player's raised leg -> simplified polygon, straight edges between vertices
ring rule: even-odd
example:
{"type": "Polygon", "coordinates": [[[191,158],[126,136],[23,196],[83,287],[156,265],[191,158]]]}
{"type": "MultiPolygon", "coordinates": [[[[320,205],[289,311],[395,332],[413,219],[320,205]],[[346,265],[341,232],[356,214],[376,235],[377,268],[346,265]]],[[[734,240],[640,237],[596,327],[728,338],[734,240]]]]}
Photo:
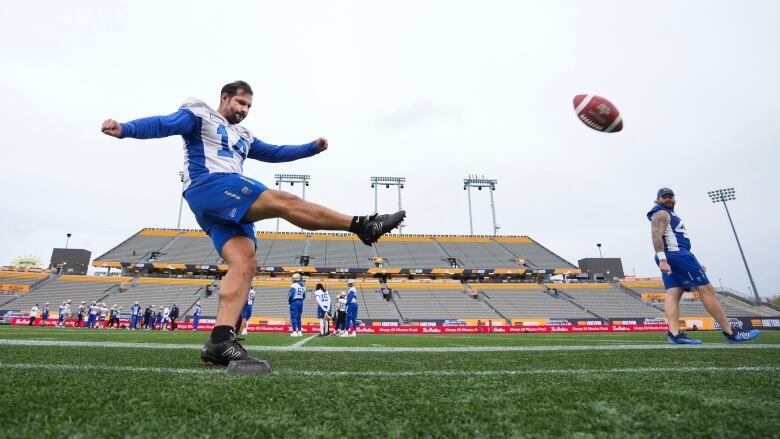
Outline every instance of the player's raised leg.
{"type": "Polygon", "coordinates": [[[405,217],[406,212],[402,210],[392,214],[365,216],[349,216],[320,205],[306,201],[292,194],[270,189],[262,192],[248,209],[241,221],[246,222],[253,222],[273,218],[282,218],[299,227],[309,230],[335,230],[348,231],[356,234],[364,244],[369,245],[376,241],[383,235],[398,227],[405,217]]]}
{"type": "Polygon", "coordinates": [[[738,343],[750,340],[759,336],[760,332],[755,329],[747,331],[738,330],[732,327],[715,294],[715,290],[712,284],[708,284],[699,286],[697,288],[704,306],[708,313],[719,323],[727,343],[738,343]]]}

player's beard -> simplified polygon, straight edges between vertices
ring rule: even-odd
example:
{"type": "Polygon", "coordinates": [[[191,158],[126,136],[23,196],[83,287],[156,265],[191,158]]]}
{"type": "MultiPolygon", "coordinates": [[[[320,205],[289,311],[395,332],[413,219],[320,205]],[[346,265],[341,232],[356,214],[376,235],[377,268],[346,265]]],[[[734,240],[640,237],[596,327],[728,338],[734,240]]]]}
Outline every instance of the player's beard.
{"type": "Polygon", "coordinates": [[[240,114],[240,113],[235,112],[237,113],[233,113],[228,117],[225,118],[232,124],[237,124],[241,122],[245,117],[245,116],[240,114]]]}

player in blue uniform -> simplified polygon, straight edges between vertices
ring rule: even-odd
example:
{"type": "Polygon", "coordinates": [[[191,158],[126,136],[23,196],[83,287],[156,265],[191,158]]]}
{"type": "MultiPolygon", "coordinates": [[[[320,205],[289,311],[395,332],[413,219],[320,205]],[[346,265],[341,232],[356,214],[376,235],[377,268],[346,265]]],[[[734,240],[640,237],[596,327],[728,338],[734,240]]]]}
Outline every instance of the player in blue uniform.
{"type": "Polygon", "coordinates": [[[253,101],[253,91],[245,81],[236,81],[222,87],[219,107],[215,111],[199,99],[187,99],[177,112],[169,115],[144,118],[121,124],[111,118],[103,122],[101,132],[113,137],[145,139],[181,135],[185,143],[184,196],[202,229],[210,236],[217,251],[228,264],[228,271],[221,283],[220,300],[215,326],[201,353],[203,361],[224,365],[234,360],[243,360],[255,363],[235,366],[270,373],[267,363],[250,358],[245,349],[234,341],[233,329],[244,305],[256,267],[254,222],[270,218],[283,218],[300,227],[311,230],[343,230],[357,234],[363,243],[370,245],[403,222],[405,210],[390,215],[348,216],[281,191],[271,190],[258,181],[243,176],[243,162],[248,158],[272,163],[293,161],[320,153],[328,148],[328,141],[323,138],[298,146],[276,146],[261,141],[240,124],[247,116],[253,101]]]}
{"type": "Polygon", "coordinates": [[[679,302],[684,291],[698,290],[705,308],[721,327],[727,343],[738,343],[756,338],[759,334],[759,330],[741,331],[731,326],[715,295],[715,290],[697,259],[690,251],[691,245],[685,226],[674,210],[676,202],[674,192],[668,188],[662,188],[657,193],[656,203],[647,214],[647,218],[651,221],[652,239],[656,255],[655,260],[661,271],[666,293],[664,308],[669,329],[667,336],[669,344],[701,344],[700,340],[689,338],[679,327],[679,302]]]}
{"type": "Polygon", "coordinates": [[[292,276],[293,283],[290,288],[288,295],[288,300],[290,311],[292,332],[291,336],[297,337],[302,336],[301,319],[303,311],[303,300],[305,299],[306,295],[303,278],[299,273],[294,273],[292,276]]]}
{"type": "Polygon", "coordinates": [[[348,280],[347,309],[346,329],[349,336],[356,337],[357,333],[357,320],[358,310],[357,289],[355,288],[353,280],[348,280]]]}
{"type": "Polygon", "coordinates": [[[46,302],[43,307],[41,318],[41,322],[40,324],[41,326],[45,326],[46,321],[48,320],[50,313],[49,306],[49,302],[46,302]]]}
{"type": "Polygon", "coordinates": [[[130,308],[130,320],[128,329],[132,330],[136,330],[136,326],[137,326],[140,315],[140,306],[137,300],[130,308]]]}

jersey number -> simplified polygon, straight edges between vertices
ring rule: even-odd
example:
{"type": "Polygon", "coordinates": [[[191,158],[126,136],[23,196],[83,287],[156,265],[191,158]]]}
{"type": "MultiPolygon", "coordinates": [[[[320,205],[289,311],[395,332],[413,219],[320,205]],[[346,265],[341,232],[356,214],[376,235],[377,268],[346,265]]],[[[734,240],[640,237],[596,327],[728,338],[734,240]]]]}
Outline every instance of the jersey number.
{"type": "Polygon", "coordinates": [[[217,129],[217,134],[221,135],[221,140],[222,148],[218,152],[218,156],[230,157],[231,159],[233,156],[233,149],[240,155],[242,162],[245,160],[247,153],[247,147],[245,142],[243,138],[240,138],[238,142],[231,148],[229,144],[229,140],[227,130],[223,125],[219,125],[217,129]]]}
{"type": "Polygon", "coordinates": [[[688,238],[687,231],[683,223],[681,221],[675,229],[675,232],[682,234],[687,240],[688,238]]]}

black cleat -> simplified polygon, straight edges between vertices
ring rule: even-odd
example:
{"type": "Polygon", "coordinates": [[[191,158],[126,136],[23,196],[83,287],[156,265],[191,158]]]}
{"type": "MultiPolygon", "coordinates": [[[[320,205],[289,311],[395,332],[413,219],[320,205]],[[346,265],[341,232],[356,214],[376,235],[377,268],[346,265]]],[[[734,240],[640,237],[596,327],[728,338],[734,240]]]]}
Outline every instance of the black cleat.
{"type": "Polygon", "coordinates": [[[249,356],[246,350],[236,340],[232,333],[230,338],[224,342],[215,343],[209,338],[202,349],[201,358],[204,363],[210,363],[222,366],[227,366],[231,361],[238,360],[243,360],[249,356]]]}
{"type": "Polygon", "coordinates": [[[376,242],[380,237],[398,227],[404,219],[406,215],[405,209],[392,214],[379,215],[376,213],[368,217],[364,230],[357,235],[363,243],[369,246],[376,242]]]}
{"type": "Polygon", "coordinates": [[[271,372],[271,367],[266,361],[253,358],[247,352],[235,339],[234,335],[231,334],[230,338],[224,342],[215,343],[209,338],[203,348],[201,354],[202,362],[207,365],[227,366],[227,372],[237,374],[263,374],[271,372]]]}

